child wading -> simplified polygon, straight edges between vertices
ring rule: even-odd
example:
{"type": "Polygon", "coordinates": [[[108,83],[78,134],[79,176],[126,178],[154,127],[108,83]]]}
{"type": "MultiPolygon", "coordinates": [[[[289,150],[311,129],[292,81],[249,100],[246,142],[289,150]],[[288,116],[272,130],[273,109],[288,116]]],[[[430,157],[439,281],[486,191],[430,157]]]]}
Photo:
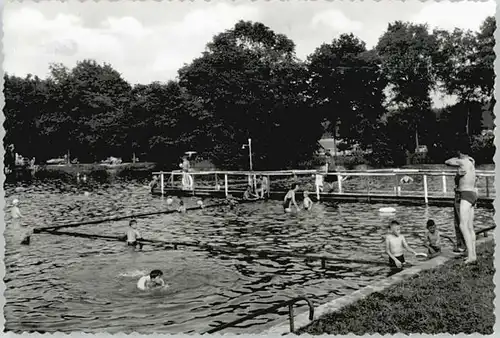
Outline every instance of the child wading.
{"type": "Polygon", "coordinates": [[[386,251],[389,257],[389,264],[391,268],[396,269],[402,269],[402,267],[405,263],[404,253],[404,249],[411,252],[415,255],[417,254],[414,250],[409,247],[406,241],[404,236],[400,232],[400,224],[396,221],[392,221],[390,225],[390,231],[386,237],[386,251]]]}
{"type": "Polygon", "coordinates": [[[137,223],[137,221],[133,219],[134,220],[130,220],[129,224],[129,228],[127,232],[126,237],[127,245],[130,246],[135,247],[133,248],[139,247],[139,249],[142,249],[143,245],[142,243],[138,242],[138,239],[141,239],[141,236],[139,232],[134,227],[137,223]]]}

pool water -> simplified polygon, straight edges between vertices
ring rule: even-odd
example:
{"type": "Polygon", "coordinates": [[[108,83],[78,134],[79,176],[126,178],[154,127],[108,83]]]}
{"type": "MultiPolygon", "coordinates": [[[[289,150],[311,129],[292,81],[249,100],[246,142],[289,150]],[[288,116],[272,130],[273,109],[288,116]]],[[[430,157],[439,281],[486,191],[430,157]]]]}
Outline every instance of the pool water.
{"type": "MultiPolygon", "coordinates": [[[[177,250],[167,250],[145,245],[143,252],[136,252],[119,242],[41,234],[33,235],[30,247],[19,246],[6,229],[6,302],[5,313],[7,330],[16,332],[29,331],[53,332],[57,331],[167,333],[200,333],[216,326],[299,295],[307,295],[316,306],[350,293],[385,277],[389,271],[385,264],[383,237],[390,218],[379,214],[378,209],[384,205],[397,208],[396,216],[410,245],[418,251],[426,252],[421,245],[427,218],[433,218],[442,232],[454,237],[452,208],[445,208],[347,203],[338,205],[318,204],[313,211],[290,215],[284,214],[279,200],[241,205],[232,211],[225,207],[191,211],[185,214],[157,215],[138,219],[138,228],[145,238],[178,241],[197,241],[214,245],[227,245],[256,249],[329,254],[345,260],[362,259],[374,264],[332,260],[324,270],[319,262],[284,256],[264,258],[240,253],[226,253],[181,247],[177,250]],[[136,285],[138,278],[154,269],[162,269],[169,288],[151,293],[138,290],[136,285]]],[[[21,192],[7,191],[7,202],[19,197],[26,222],[38,227],[86,219],[167,209],[165,199],[151,196],[143,185],[128,182],[111,185],[93,191],[86,197],[81,190],[63,193],[48,186],[32,186],[21,192]]],[[[264,315],[220,332],[258,333],[284,319],[288,309],[284,308],[277,314],[264,315]]],[[[128,220],[83,226],[63,230],[83,233],[121,235],[126,231],[128,220]]],[[[493,225],[493,210],[477,209],[475,225],[479,228],[493,225]]],[[[188,207],[196,204],[196,198],[185,198],[188,207]]],[[[418,264],[417,260],[408,255],[411,264],[418,264]]],[[[451,249],[451,244],[444,239],[444,245],[451,249]]]]}

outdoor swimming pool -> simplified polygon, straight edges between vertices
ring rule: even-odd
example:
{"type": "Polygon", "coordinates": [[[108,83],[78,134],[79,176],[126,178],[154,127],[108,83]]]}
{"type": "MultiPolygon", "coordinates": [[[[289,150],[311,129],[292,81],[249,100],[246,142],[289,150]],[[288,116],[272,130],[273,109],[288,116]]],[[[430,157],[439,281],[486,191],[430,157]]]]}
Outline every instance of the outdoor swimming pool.
{"type": "MultiPolygon", "coordinates": [[[[388,272],[382,239],[389,218],[379,215],[378,210],[382,205],[349,203],[338,205],[320,204],[313,212],[296,215],[285,215],[278,200],[242,205],[233,211],[223,208],[207,209],[180,214],[158,215],[139,219],[138,228],[145,238],[184,241],[197,241],[219,245],[234,245],[255,249],[318,253],[325,252],[347,259],[365,259],[383,264],[329,262],[326,270],[322,268],[320,262],[288,257],[262,258],[240,254],[225,254],[189,248],[168,251],[146,246],[144,252],[132,252],[123,243],[35,233],[29,247],[22,247],[12,243],[8,230],[6,236],[6,308],[6,329],[12,331],[56,331],[168,333],[197,333],[298,295],[306,295],[317,305],[346,294],[385,277],[388,272]],[[169,288],[163,292],[145,293],[136,289],[137,278],[153,269],[163,269],[169,288]]],[[[26,191],[15,193],[6,189],[9,203],[14,197],[21,199],[20,207],[28,222],[39,227],[85,219],[166,209],[165,199],[151,196],[142,185],[130,183],[116,183],[93,191],[88,197],[82,191],[62,192],[45,185],[41,187],[29,187],[26,191]]],[[[426,218],[433,218],[444,233],[454,236],[452,209],[448,208],[383,205],[395,207],[410,245],[423,252],[419,235],[424,235],[426,218]]],[[[220,332],[257,333],[275,324],[276,319],[284,319],[284,315],[268,314],[220,332]]],[[[63,230],[85,233],[123,235],[127,225],[127,220],[63,230]]],[[[493,225],[493,210],[479,209],[476,213],[476,226],[480,228],[493,225]]],[[[187,205],[195,205],[196,199],[186,198],[187,205]]],[[[409,262],[418,263],[410,257],[409,262]]]]}

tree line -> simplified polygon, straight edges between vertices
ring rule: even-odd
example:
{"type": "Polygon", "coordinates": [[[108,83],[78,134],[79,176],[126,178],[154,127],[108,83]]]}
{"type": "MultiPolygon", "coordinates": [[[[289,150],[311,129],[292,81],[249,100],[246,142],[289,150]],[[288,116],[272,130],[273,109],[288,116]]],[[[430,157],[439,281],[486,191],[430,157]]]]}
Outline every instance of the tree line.
{"type": "Polygon", "coordinates": [[[214,36],[201,56],[179,69],[176,81],[131,85],[110,65],[84,59],[71,69],[59,64],[51,65],[48,77],[5,75],[5,145],[14,144],[17,152],[41,161],[68,153],[82,162],[96,161],[115,156],[130,159],[134,153],[142,160],[174,165],[186,150],[195,150],[201,158],[209,159],[220,168],[246,168],[247,154],[241,147],[251,137],[254,154],[254,169],[290,168],[310,161],[318,148],[318,141],[326,131],[350,145],[355,144],[372,151],[367,160],[376,165],[403,164],[405,154],[414,152],[418,144],[428,145],[430,161],[441,161],[449,155],[458,136],[468,135],[482,162],[491,162],[494,152],[492,135],[481,135],[483,115],[493,114],[495,19],[488,16],[477,33],[460,29],[431,31],[424,25],[398,21],[390,24],[373,49],[367,49],[365,43],[353,34],[345,34],[320,46],[304,60],[297,59],[294,41],[257,22],[240,21],[231,29],[214,36]],[[437,91],[458,97],[456,103],[441,109],[432,109],[431,92],[437,91]]]}

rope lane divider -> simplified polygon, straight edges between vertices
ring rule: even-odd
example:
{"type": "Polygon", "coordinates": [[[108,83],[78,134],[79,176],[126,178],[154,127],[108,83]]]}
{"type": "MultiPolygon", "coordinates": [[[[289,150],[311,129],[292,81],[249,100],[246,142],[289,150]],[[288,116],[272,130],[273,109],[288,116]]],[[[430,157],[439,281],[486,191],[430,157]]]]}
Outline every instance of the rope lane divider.
{"type": "MultiPolygon", "coordinates": [[[[162,214],[169,214],[178,213],[178,209],[169,209],[165,210],[150,212],[133,214],[129,215],[110,217],[103,218],[86,221],[69,223],[64,224],[60,225],[37,228],[33,229],[34,233],[37,233],[55,230],[63,228],[80,227],[78,226],[97,224],[108,222],[118,221],[126,219],[134,218],[138,218],[162,214]]],[[[228,205],[230,204],[226,201],[205,206],[201,209],[199,206],[186,208],[186,211],[190,211],[207,209],[219,207],[228,205]]],[[[243,204],[252,202],[263,201],[261,200],[237,200],[237,204],[243,204]]]]}

